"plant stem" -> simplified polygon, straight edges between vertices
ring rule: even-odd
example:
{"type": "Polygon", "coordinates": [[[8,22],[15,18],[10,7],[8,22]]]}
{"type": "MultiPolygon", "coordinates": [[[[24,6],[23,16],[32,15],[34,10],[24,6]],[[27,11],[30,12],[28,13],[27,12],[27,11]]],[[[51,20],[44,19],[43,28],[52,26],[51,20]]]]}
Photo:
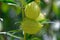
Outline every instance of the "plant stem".
{"type": "Polygon", "coordinates": [[[19,0],[21,4],[22,14],[22,20],[24,20],[24,15],[25,11],[24,10],[26,3],[24,0],[19,0]]]}
{"type": "Polygon", "coordinates": [[[55,0],[50,0],[49,7],[48,11],[49,9],[47,16],[45,16],[49,19],[51,19],[52,10],[53,6],[53,1],[55,0]]]}
{"type": "MultiPolygon", "coordinates": [[[[24,0],[20,0],[21,4],[22,12],[22,19],[24,22],[25,14],[24,16],[25,11],[24,10],[26,3],[24,0]]],[[[26,33],[24,31],[24,40],[26,40],[26,33]]]]}
{"type": "Polygon", "coordinates": [[[0,40],[7,40],[7,37],[4,35],[0,35],[0,40]]]}

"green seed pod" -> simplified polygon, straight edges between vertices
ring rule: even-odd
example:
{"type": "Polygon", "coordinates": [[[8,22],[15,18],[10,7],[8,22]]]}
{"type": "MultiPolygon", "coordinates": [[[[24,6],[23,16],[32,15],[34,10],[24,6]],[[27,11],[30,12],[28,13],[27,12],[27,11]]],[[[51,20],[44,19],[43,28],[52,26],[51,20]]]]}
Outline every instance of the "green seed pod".
{"type": "Polygon", "coordinates": [[[26,5],[25,9],[25,13],[26,17],[33,19],[35,19],[39,16],[40,12],[40,9],[37,3],[33,1],[33,2],[30,3],[26,5]]]}
{"type": "Polygon", "coordinates": [[[41,30],[43,25],[36,21],[29,19],[25,18],[23,22],[22,21],[21,26],[24,32],[30,34],[35,34],[41,30]]]}

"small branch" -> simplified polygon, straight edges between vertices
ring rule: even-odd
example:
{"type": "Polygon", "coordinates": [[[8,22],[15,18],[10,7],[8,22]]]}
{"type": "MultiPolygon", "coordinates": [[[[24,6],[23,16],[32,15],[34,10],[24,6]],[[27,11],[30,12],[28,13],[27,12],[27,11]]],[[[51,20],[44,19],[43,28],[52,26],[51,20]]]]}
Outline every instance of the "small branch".
{"type": "Polygon", "coordinates": [[[6,32],[0,32],[0,34],[4,34],[5,36],[6,32]]]}
{"type": "Polygon", "coordinates": [[[0,34],[8,35],[9,36],[19,39],[24,39],[21,37],[19,37],[7,32],[0,32],[0,34]]]}
{"type": "Polygon", "coordinates": [[[55,23],[57,22],[53,22],[51,21],[49,22],[42,22],[42,24],[48,24],[55,23]]]}
{"type": "Polygon", "coordinates": [[[22,39],[24,38],[19,37],[9,33],[6,34],[8,35],[15,38],[22,39]]]}

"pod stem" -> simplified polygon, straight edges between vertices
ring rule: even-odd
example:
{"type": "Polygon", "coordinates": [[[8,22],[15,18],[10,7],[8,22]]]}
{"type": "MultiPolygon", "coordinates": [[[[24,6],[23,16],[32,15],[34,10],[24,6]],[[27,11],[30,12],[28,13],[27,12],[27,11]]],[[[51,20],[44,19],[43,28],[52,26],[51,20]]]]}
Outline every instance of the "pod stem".
{"type": "Polygon", "coordinates": [[[39,5],[40,4],[40,0],[33,0],[39,5]]]}
{"type": "Polygon", "coordinates": [[[26,33],[24,31],[24,40],[26,40],[26,33]]]}

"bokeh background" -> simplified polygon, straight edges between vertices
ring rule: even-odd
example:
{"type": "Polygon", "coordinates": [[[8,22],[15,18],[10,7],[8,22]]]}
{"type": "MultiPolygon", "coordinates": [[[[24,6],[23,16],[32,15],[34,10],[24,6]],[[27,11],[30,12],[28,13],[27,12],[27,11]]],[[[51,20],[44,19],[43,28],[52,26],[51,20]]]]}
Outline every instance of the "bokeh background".
{"type": "MultiPolygon", "coordinates": [[[[21,0],[22,1],[19,0],[0,0],[0,30],[3,30],[1,31],[0,32],[0,40],[23,40],[24,38],[24,33],[20,26],[21,24],[20,23],[22,20],[22,10],[21,12],[22,8],[22,4],[27,4],[35,0],[21,0]],[[23,3],[21,3],[21,1],[25,2],[23,3]],[[2,5],[3,4],[5,5],[2,5]],[[8,10],[7,11],[7,9],[8,9],[8,10]]],[[[44,26],[42,30],[38,33],[33,35],[29,34],[26,34],[26,40],[60,40],[60,0],[40,0],[39,6],[41,9],[41,11],[44,15],[45,13],[45,15],[48,20],[46,21],[49,23],[44,24],[44,26]]]]}

